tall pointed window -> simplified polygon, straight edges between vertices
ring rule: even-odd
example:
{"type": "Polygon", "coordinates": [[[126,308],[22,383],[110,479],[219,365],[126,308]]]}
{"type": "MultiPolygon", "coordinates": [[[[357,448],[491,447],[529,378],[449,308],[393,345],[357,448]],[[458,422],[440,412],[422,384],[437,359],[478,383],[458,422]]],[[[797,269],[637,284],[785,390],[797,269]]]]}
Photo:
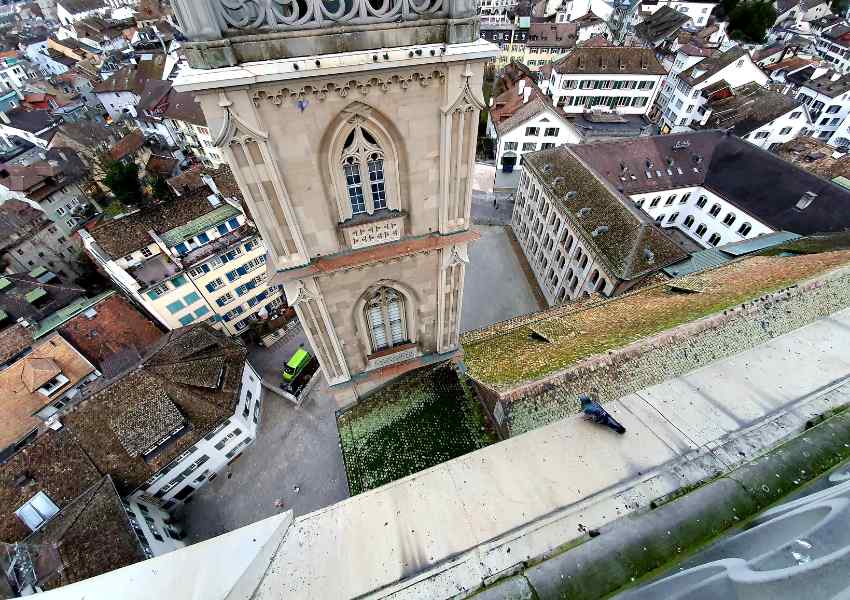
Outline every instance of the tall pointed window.
{"type": "Polygon", "coordinates": [[[384,169],[384,153],[374,136],[367,130],[358,124],[351,131],[345,141],[341,159],[348,197],[353,215],[366,213],[371,214],[376,210],[387,208],[387,202],[384,169]],[[366,187],[363,182],[369,182],[366,187]]]}
{"type": "Polygon", "coordinates": [[[366,304],[366,319],[368,323],[373,352],[380,351],[404,343],[408,341],[407,329],[405,320],[404,301],[402,295],[392,288],[381,287],[366,304]]]}

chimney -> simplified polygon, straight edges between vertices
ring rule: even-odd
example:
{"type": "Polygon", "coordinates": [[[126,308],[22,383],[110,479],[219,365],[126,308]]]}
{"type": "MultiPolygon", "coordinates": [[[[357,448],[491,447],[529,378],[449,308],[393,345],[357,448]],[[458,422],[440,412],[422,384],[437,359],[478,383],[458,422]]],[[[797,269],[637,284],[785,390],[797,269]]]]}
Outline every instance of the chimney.
{"type": "Polygon", "coordinates": [[[835,74],[834,72],[830,78],[830,80],[833,82],[838,81],[841,77],[842,76],[841,74],[836,72],[835,74]]]}
{"type": "Polygon", "coordinates": [[[524,90],[523,95],[523,104],[527,103],[530,97],[532,90],[529,86],[524,90]]]}
{"type": "Polygon", "coordinates": [[[63,162],[68,160],[66,154],[63,152],[61,151],[58,153],[60,158],[63,162]]]}
{"type": "Polygon", "coordinates": [[[520,96],[524,95],[524,91],[526,87],[526,81],[523,79],[519,81],[518,86],[518,95],[520,96]]]}

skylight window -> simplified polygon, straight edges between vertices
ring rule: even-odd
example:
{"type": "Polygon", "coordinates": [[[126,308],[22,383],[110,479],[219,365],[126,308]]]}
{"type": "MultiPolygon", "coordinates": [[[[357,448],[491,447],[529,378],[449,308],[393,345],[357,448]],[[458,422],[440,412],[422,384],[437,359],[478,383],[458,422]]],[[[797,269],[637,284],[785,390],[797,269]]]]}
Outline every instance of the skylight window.
{"type": "Polygon", "coordinates": [[[25,504],[15,511],[16,516],[23,522],[33,531],[39,528],[59,512],[59,509],[44,491],[39,491],[25,504]]]}

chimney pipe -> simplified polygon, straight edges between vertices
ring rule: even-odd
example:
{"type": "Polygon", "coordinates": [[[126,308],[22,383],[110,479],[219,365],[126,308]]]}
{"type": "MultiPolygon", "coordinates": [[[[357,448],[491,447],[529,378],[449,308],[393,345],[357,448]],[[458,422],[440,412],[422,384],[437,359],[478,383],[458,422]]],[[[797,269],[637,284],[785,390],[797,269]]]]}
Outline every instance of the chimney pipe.
{"type": "Polygon", "coordinates": [[[523,79],[519,81],[518,86],[518,95],[522,96],[526,87],[526,81],[523,79]]]}
{"type": "Polygon", "coordinates": [[[523,104],[527,103],[530,97],[532,90],[529,86],[524,90],[523,97],[523,104]]]}

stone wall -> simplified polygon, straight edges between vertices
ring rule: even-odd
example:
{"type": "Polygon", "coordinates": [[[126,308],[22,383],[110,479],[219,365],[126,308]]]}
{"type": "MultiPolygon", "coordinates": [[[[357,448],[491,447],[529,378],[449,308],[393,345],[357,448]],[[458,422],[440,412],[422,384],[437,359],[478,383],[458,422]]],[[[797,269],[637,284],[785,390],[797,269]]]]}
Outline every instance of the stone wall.
{"type": "Polygon", "coordinates": [[[507,390],[499,391],[474,381],[483,402],[504,434],[512,436],[534,429],[578,412],[578,394],[594,391],[602,402],[612,400],[676,377],[719,359],[748,349],[850,306],[850,269],[845,268],[773,293],[722,312],[663,332],[603,355],[593,356],[569,368],[529,383],[522,384],[507,390]]]}

